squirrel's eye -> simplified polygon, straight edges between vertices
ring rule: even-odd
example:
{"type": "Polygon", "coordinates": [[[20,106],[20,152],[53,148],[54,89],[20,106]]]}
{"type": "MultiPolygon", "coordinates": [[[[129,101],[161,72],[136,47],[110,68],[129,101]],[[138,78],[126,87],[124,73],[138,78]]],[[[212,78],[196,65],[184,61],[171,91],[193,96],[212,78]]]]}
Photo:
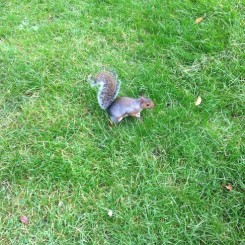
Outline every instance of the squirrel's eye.
{"type": "Polygon", "coordinates": [[[147,106],[150,106],[150,104],[147,104],[147,106]]]}

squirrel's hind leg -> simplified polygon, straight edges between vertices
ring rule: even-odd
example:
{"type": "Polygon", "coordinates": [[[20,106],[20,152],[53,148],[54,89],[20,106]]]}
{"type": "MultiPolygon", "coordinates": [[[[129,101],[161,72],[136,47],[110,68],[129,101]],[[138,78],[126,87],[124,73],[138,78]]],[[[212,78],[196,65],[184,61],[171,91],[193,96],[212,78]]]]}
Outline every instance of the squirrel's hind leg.
{"type": "Polygon", "coordinates": [[[124,117],[120,117],[110,116],[111,121],[115,123],[119,123],[123,118],[124,117]]]}

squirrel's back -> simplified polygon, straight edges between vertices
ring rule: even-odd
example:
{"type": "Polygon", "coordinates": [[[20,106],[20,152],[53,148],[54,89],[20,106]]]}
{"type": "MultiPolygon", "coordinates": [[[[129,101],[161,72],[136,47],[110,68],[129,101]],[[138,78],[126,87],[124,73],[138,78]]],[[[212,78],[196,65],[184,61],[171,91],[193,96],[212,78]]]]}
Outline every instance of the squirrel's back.
{"type": "Polygon", "coordinates": [[[109,107],[116,97],[119,91],[120,87],[120,82],[117,78],[117,74],[115,74],[111,72],[103,71],[105,72],[100,72],[95,75],[92,79],[93,85],[99,85],[100,87],[100,89],[98,95],[98,100],[99,104],[102,109],[106,109],[109,107]]]}

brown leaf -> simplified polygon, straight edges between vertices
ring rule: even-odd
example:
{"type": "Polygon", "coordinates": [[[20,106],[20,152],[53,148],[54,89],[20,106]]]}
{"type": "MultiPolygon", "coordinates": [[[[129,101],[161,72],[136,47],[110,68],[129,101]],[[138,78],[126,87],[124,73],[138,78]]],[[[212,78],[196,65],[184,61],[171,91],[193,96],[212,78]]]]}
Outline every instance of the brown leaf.
{"type": "Polygon", "coordinates": [[[197,99],[195,102],[195,106],[197,106],[201,104],[202,100],[202,99],[199,95],[197,99]]]}
{"type": "Polygon", "coordinates": [[[233,189],[233,186],[230,184],[229,184],[225,186],[226,189],[230,191],[234,190],[233,189]]]}
{"type": "Polygon", "coordinates": [[[203,17],[200,17],[196,19],[195,22],[197,24],[198,24],[203,21],[203,17]]]}
{"type": "Polygon", "coordinates": [[[29,222],[28,218],[26,217],[28,216],[23,215],[22,214],[19,218],[22,224],[28,224],[29,222]]]}

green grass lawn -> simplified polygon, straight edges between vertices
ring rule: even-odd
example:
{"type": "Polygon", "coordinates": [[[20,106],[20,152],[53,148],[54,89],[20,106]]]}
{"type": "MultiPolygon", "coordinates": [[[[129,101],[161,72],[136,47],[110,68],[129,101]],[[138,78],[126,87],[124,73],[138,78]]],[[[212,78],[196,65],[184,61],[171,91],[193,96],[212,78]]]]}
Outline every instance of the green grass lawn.
{"type": "Polygon", "coordinates": [[[1,0],[0,5],[0,210],[0,244],[181,244],[244,244],[244,132],[245,23],[244,18],[245,6],[244,1],[216,0],[131,0],[66,0],[20,0],[1,0]],[[111,127],[106,113],[98,107],[96,89],[90,87],[86,77],[105,68],[116,70],[122,83],[120,95],[137,97],[143,94],[153,99],[157,106],[152,110],[143,111],[141,120],[126,118],[119,125],[111,127]],[[18,218],[22,215],[28,216],[29,224],[22,224],[18,218]],[[199,106],[194,106],[198,95],[203,99],[199,106]],[[205,18],[198,24],[194,21],[201,16],[205,18]],[[229,183],[233,188],[230,192],[226,187],[229,183]],[[110,209],[113,213],[112,218],[107,214],[110,209]]]}

